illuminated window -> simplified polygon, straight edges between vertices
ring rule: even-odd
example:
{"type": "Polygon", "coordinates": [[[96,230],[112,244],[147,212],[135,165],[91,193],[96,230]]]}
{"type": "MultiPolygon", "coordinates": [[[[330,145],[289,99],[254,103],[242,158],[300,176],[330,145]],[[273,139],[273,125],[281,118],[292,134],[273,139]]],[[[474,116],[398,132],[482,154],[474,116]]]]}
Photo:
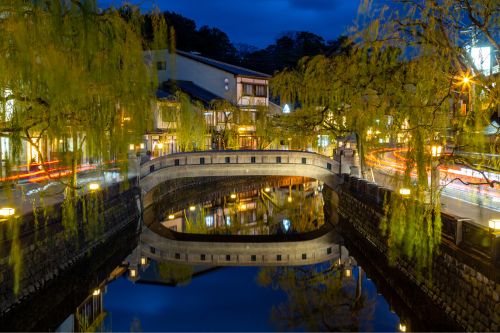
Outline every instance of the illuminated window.
{"type": "Polygon", "coordinates": [[[209,216],[205,216],[205,222],[207,227],[212,227],[214,224],[214,217],[211,215],[207,215],[209,216]]]}
{"type": "Polygon", "coordinates": [[[267,97],[267,87],[264,85],[256,85],[255,88],[255,96],[262,97],[267,97]]]}
{"type": "Polygon", "coordinates": [[[243,95],[246,96],[253,96],[254,94],[253,89],[253,85],[249,84],[243,84],[243,95]]]}

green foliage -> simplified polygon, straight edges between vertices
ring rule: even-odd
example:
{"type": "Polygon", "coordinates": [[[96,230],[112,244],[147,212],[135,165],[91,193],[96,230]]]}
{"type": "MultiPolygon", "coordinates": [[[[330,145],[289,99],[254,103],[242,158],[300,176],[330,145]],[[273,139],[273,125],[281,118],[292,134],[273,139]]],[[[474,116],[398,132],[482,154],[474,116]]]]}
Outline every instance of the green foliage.
{"type": "MultiPolygon", "coordinates": [[[[364,156],[379,144],[371,138],[373,131],[380,138],[388,138],[391,144],[408,148],[404,185],[412,186],[413,207],[407,207],[397,200],[387,205],[387,221],[383,226],[395,251],[416,259],[422,267],[427,265],[440,239],[440,199],[441,187],[435,173],[438,165],[456,165],[499,170],[499,162],[486,157],[488,153],[498,153],[498,143],[500,139],[500,127],[493,135],[485,136],[484,129],[496,115],[500,99],[500,75],[484,75],[476,66],[465,45],[473,45],[475,37],[479,44],[486,41],[497,53],[500,49],[496,33],[500,25],[499,17],[496,13],[499,1],[457,0],[430,1],[400,1],[405,14],[388,6],[365,1],[360,8],[359,24],[350,37],[351,47],[346,54],[337,54],[330,57],[320,56],[302,59],[294,69],[283,70],[272,81],[272,92],[284,101],[301,106],[298,110],[282,119],[282,126],[292,132],[317,134],[327,132],[335,136],[356,133],[362,173],[366,168],[364,156]],[[451,146],[455,153],[437,158],[430,158],[431,145],[451,146]],[[472,151],[484,157],[475,159],[474,164],[459,155],[455,151],[472,151]],[[461,114],[460,105],[464,99],[467,104],[466,114],[461,114]],[[463,34],[467,30],[478,34],[474,36],[463,34]],[[471,79],[467,85],[462,79],[467,76],[471,79]],[[411,178],[417,179],[413,187],[411,178]]],[[[496,182],[486,179],[483,183],[494,187],[496,182]]],[[[397,182],[396,190],[403,184],[397,182]]]]}

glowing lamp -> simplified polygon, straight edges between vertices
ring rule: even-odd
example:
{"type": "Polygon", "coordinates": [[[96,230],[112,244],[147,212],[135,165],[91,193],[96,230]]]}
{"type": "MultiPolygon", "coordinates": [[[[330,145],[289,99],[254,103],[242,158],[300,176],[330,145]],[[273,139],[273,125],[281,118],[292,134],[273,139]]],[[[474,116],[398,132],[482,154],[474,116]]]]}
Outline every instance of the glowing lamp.
{"type": "Polygon", "coordinates": [[[442,152],[442,146],[437,145],[433,145],[431,148],[431,156],[434,157],[440,157],[442,152]]]}
{"type": "Polygon", "coordinates": [[[234,193],[230,195],[231,200],[232,199],[235,199],[236,197],[236,193],[235,195],[234,193]]]}
{"type": "Polygon", "coordinates": [[[351,269],[346,269],[345,272],[345,277],[351,277],[352,273],[351,269]]]}
{"type": "Polygon", "coordinates": [[[142,256],[140,261],[141,265],[146,265],[147,263],[147,258],[143,257],[142,256]]]}
{"type": "Polygon", "coordinates": [[[173,214],[171,214],[167,217],[171,220],[173,220],[175,217],[175,215],[173,214]]]}
{"type": "Polygon", "coordinates": [[[401,323],[399,325],[399,331],[404,332],[406,332],[407,329],[405,324],[401,323]]]}
{"type": "Polygon", "coordinates": [[[292,196],[288,196],[287,200],[289,203],[292,202],[292,196]]]}
{"type": "Polygon", "coordinates": [[[88,188],[90,191],[94,191],[99,190],[100,186],[98,183],[89,183],[88,188]]]}
{"type": "Polygon", "coordinates": [[[137,272],[136,269],[130,269],[129,271],[129,275],[131,278],[135,278],[137,276],[137,272]]]}
{"type": "Polygon", "coordinates": [[[100,295],[100,291],[101,292],[99,288],[95,289],[94,289],[92,293],[93,296],[97,296],[100,295]]]}
{"type": "Polygon", "coordinates": [[[411,194],[411,190],[408,188],[402,188],[399,190],[399,194],[403,196],[409,196],[411,194]]]}
{"type": "Polygon", "coordinates": [[[244,210],[248,209],[247,208],[246,204],[241,204],[240,206],[240,210],[244,211],[244,210]]]}
{"type": "Polygon", "coordinates": [[[193,205],[189,207],[190,212],[191,211],[195,211],[196,209],[197,208],[193,205]]]}
{"type": "Polygon", "coordinates": [[[14,208],[4,207],[2,208],[0,208],[0,216],[3,217],[7,217],[11,216],[15,214],[15,210],[14,208]]]}
{"type": "Polygon", "coordinates": [[[163,143],[159,143],[155,146],[159,149],[163,149],[163,143]]]}
{"type": "Polygon", "coordinates": [[[135,146],[134,144],[129,144],[129,150],[134,150],[135,146]]]}
{"type": "Polygon", "coordinates": [[[492,229],[496,231],[496,230],[500,230],[500,219],[491,219],[488,224],[490,229],[492,229]]]}
{"type": "Polygon", "coordinates": [[[271,191],[272,190],[268,187],[267,187],[263,190],[267,193],[271,191]]]}
{"type": "Polygon", "coordinates": [[[470,79],[468,76],[464,76],[462,79],[462,83],[465,84],[469,84],[470,80],[470,79]]]}

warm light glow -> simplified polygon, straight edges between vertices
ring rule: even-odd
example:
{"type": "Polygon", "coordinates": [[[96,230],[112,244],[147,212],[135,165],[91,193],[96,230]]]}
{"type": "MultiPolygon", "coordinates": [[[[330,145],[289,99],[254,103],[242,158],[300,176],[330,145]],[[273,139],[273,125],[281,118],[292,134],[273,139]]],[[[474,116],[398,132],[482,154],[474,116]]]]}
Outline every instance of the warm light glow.
{"type": "Polygon", "coordinates": [[[132,119],[129,117],[125,117],[124,116],[123,121],[129,121],[132,119]]]}
{"type": "Polygon", "coordinates": [[[399,194],[403,196],[409,196],[411,194],[411,190],[408,188],[402,188],[399,190],[399,194]]]}
{"type": "Polygon", "coordinates": [[[155,146],[159,149],[163,149],[163,143],[159,143],[155,146]]]}
{"type": "Polygon", "coordinates": [[[140,145],[140,149],[144,149],[145,147],[144,143],[140,143],[139,147],[140,145]]]}
{"type": "Polygon", "coordinates": [[[193,205],[189,207],[190,212],[191,211],[195,211],[196,209],[197,208],[193,205]]]}
{"type": "Polygon", "coordinates": [[[287,200],[289,203],[292,202],[292,196],[288,196],[287,200]]]}
{"type": "Polygon", "coordinates": [[[232,199],[235,199],[236,197],[236,193],[235,195],[234,193],[230,195],[231,200],[232,199]]]}
{"type": "Polygon", "coordinates": [[[175,215],[173,214],[171,214],[167,217],[171,220],[175,218],[175,215]]]}
{"type": "Polygon", "coordinates": [[[247,208],[246,204],[241,204],[240,206],[240,210],[244,211],[244,210],[248,209],[247,208]]]}
{"type": "Polygon", "coordinates": [[[94,296],[98,296],[100,293],[101,292],[99,288],[98,288],[94,290],[92,294],[94,296]]]}
{"type": "Polygon", "coordinates": [[[134,150],[135,147],[134,144],[129,144],[129,150],[134,150]]]}
{"type": "Polygon", "coordinates": [[[134,269],[130,269],[129,274],[129,275],[131,278],[135,278],[137,275],[137,271],[134,269]]]}
{"type": "Polygon", "coordinates": [[[351,277],[352,274],[351,269],[346,269],[345,272],[345,276],[347,277],[351,277]]]}
{"type": "Polygon", "coordinates": [[[0,208],[0,216],[4,217],[11,216],[15,214],[15,209],[13,208],[3,207],[5,208],[0,208]]]}
{"type": "Polygon", "coordinates": [[[492,219],[490,220],[489,221],[489,228],[493,229],[494,230],[500,230],[500,219],[492,219]]]}
{"type": "Polygon", "coordinates": [[[271,191],[271,188],[267,187],[263,190],[267,193],[271,191]]]}
{"type": "Polygon", "coordinates": [[[89,183],[88,188],[91,191],[95,191],[99,189],[100,187],[101,186],[97,183],[89,183]]]}
{"type": "Polygon", "coordinates": [[[147,258],[143,257],[141,257],[141,265],[146,265],[147,263],[147,258]]]}
{"type": "Polygon", "coordinates": [[[434,157],[440,157],[442,152],[442,146],[437,145],[433,145],[431,148],[431,156],[434,157]]]}
{"type": "Polygon", "coordinates": [[[470,78],[467,76],[466,76],[462,78],[462,83],[464,84],[468,84],[470,82],[470,78]]]}
{"type": "Polygon", "coordinates": [[[246,127],[240,127],[239,126],[238,131],[243,132],[247,130],[246,127]]]}
{"type": "Polygon", "coordinates": [[[404,332],[406,332],[407,329],[405,324],[401,323],[399,325],[399,331],[404,332]]]}

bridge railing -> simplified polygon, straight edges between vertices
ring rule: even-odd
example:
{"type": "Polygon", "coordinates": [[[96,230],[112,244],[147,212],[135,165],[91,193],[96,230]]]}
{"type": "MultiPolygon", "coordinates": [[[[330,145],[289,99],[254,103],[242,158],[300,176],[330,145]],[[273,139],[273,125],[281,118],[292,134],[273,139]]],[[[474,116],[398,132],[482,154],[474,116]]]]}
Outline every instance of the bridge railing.
{"type": "Polygon", "coordinates": [[[337,162],[326,156],[315,153],[303,151],[269,150],[250,150],[246,151],[203,151],[182,153],[178,153],[162,156],[151,160],[141,165],[140,173],[141,179],[156,171],[167,168],[184,167],[191,165],[221,165],[225,164],[232,165],[240,165],[244,164],[251,165],[280,165],[284,164],[307,165],[321,168],[335,174],[339,173],[339,166],[337,162]]]}

